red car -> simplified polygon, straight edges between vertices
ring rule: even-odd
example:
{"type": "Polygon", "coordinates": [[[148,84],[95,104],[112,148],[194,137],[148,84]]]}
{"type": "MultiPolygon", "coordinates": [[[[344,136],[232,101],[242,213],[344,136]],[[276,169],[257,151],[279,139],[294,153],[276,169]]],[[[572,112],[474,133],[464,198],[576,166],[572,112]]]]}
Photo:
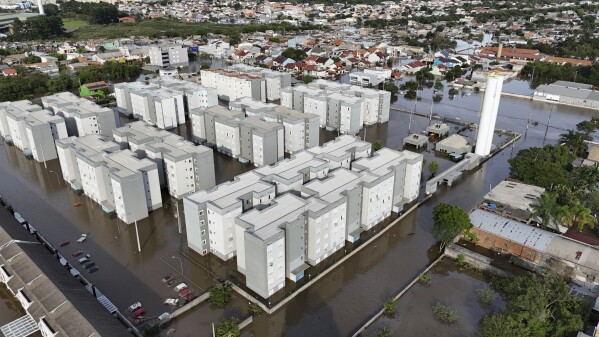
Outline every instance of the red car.
{"type": "Polygon", "coordinates": [[[199,296],[193,293],[191,293],[187,295],[186,299],[186,303],[188,303],[197,298],[199,296]]]}
{"type": "Polygon", "coordinates": [[[179,294],[180,297],[185,298],[190,294],[191,294],[191,291],[188,289],[184,289],[180,291],[179,294]]]}
{"type": "Polygon", "coordinates": [[[77,257],[83,254],[83,251],[79,250],[78,251],[74,251],[72,254],[73,257],[77,257]]]}
{"type": "Polygon", "coordinates": [[[144,315],[145,313],[145,309],[142,307],[132,312],[132,317],[134,318],[138,318],[144,315]]]}
{"type": "Polygon", "coordinates": [[[67,240],[64,240],[59,243],[59,247],[63,247],[69,244],[71,242],[67,240]]]}
{"type": "Polygon", "coordinates": [[[74,204],[73,202],[73,207],[78,207],[82,205],[82,203],[80,202],[75,202],[74,204]]]}

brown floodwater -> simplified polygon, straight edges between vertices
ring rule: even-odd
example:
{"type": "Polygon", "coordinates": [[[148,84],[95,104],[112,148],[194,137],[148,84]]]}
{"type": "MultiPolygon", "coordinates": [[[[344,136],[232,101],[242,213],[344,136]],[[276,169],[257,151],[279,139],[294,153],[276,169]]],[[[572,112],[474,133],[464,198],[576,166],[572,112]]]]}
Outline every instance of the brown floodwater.
{"type": "MultiPolygon", "coordinates": [[[[489,188],[507,177],[509,170],[507,160],[523,148],[555,142],[564,129],[572,128],[581,120],[599,116],[596,112],[568,107],[554,107],[550,128],[544,127],[551,105],[503,97],[497,127],[520,132],[526,136],[484,164],[476,171],[467,173],[452,187],[442,186],[433,197],[378,239],[272,315],[260,315],[244,332],[244,336],[349,336],[378,310],[386,299],[396,293],[437,257],[438,249],[430,233],[432,225],[431,209],[440,202],[451,203],[469,209],[476,205],[489,188]],[[526,128],[526,122],[529,115],[540,124],[526,128]]],[[[191,252],[196,262],[192,264],[178,252],[188,252],[184,231],[179,233],[175,203],[164,194],[163,207],[151,213],[150,217],[138,222],[142,253],[137,253],[134,224],[127,226],[112,216],[104,214],[99,206],[84,196],[72,192],[62,180],[58,160],[50,161],[47,169],[41,164],[27,159],[14,147],[0,143],[0,194],[50,241],[56,243],[66,239],[73,242],[60,250],[73,263],[77,263],[69,256],[72,251],[82,249],[101,267],[100,271],[90,275],[90,279],[122,310],[133,302],[142,301],[151,317],[173,309],[162,305],[163,300],[175,294],[159,281],[168,272],[201,294],[214,284],[216,278],[229,278],[235,261],[224,263],[211,256],[203,257],[191,252]],[[89,240],[82,244],[74,243],[81,233],[90,233],[89,240]],[[72,207],[73,202],[83,202],[81,207],[72,207]]],[[[224,311],[205,302],[171,324],[175,336],[211,336],[211,324],[224,316],[244,317],[247,313],[247,301],[235,295],[231,304],[224,311]]],[[[401,148],[401,141],[409,132],[424,131],[430,119],[414,116],[410,124],[410,114],[392,111],[389,123],[367,127],[365,138],[371,141],[380,139],[388,146],[395,149],[401,148]]],[[[480,104],[475,94],[435,105],[435,114],[476,122],[475,110],[480,104]]],[[[252,166],[215,153],[216,176],[219,183],[231,179],[237,174],[250,170],[252,166]]],[[[440,285],[439,296],[451,294],[452,287],[440,285]]],[[[335,136],[335,132],[324,132],[321,142],[335,136]]],[[[429,162],[435,158],[434,152],[430,150],[424,153],[429,162]]],[[[437,158],[443,169],[452,164],[446,160],[437,158]]],[[[176,131],[185,136],[187,129],[182,127],[176,131]]],[[[400,100],[395,106],[408,104],[400,100]]],[[[404,321],[408,326],[417,322],[404,321]]]]}

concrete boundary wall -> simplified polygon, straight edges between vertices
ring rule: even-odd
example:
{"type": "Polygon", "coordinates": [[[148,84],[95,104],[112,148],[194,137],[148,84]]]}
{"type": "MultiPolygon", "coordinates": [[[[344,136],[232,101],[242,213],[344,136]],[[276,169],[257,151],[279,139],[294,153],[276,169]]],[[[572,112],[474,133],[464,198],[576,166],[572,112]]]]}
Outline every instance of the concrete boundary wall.
{"type": "Polygon", "coordinates": [[[391,223],[376,234],[368,241],[361,245],[339,260],[326,270],[315,277],[293,293],[277,304],[274,307],[270,308],[255,299],[245,291],[232,283],[233,289],[250,302],[258,304],[266,313],[271,314],[277,311],[305,290],[334,270],[350,258],[363,249],[367,247],[374,241],[384,234],[396,224],[427,200],[430,197],[427,197],[413,206],[391,223]]]}
{"type": "MultiPolygon", "coordinates": [[[[419,274],[405,287],[395,296],[393,298],[393,302],[396,303],[413,285],[417,283],[421,276],[425,274],[437,264],[445,256],[444,252],[423,271],[419,274]]],[[[362,332],[379,318],[383,315],[385,310],[383,305],[382,309],[381,309],[369,320],[356,331],[351,337],[358,337],[362,332]]]]}

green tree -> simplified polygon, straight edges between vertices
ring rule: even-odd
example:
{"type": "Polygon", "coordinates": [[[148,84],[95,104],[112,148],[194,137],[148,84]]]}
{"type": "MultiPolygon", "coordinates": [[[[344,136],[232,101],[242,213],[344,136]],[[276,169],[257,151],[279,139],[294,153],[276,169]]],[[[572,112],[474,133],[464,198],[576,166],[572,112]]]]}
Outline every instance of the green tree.
{"type": "Polygon", "coordinates": [[[577,156],[581,157],[585,154],[587,146],[585,142],[591,140],[591,137],[587,134],[583,132],[568,130],[568,132],[560,135],[559,142],[566,146],[577,156]]]}
{"type": "Polygon", "coordinates": [[[431,161],[428,166],[429,171],[430,171],[433,176],[438,172],[440,168],[440,164],[436,161],[431,161]]]}
{"type": "Polygon", "coordinates": [[[230,283],[221,283],[216,286],[210,289],[210,301],[219,307],[225,307],[232,298],[232,289],[230,283]]]}
{"type": "Polygon", "coordinates": [[[27,21],[23,22],[16,18],[13,23],[13,34],[8,36],[7,39],[11,41],[42,40],[48,40],[63,35],[64,33],[63,23],[61,18],[57,16],[40,16],[36,17],[30,18],[27,21]]]}
{"type": "Polygon", "coordinates": [[[383,149],[383,144],[381,140],[380,139],[376,140],[373,144],[373,147],[374,151],[377,151],[381,149],[382,147],[383,149]]]}
{"type": "Polygon", "coordinates": [[[444,87],[443,83],[441,81],[437,80],[436,80],[434,84],[434,89],[437,91],[443,91],[444,87]]]}
{"type": "Polygon", "coordinates": [[[288,58],[290,58],[296,61],[300,61],[306,58],[308,56],[307,55],[303,50],[299,49],[291,48],[287,48],[286,50],[282,52],[282,55],[288,58]]]}
{"type": "Polygon", "coordinates": [[[60,12],[60,11],[59,7],[55,4],[44,4],[43,6],[44,12],[46,16],[59,16],[60,12]]]}
{"type": "Polygon", "coordinates": [[[532,212],[531,216],[533,220],[540,224],[545,228],[547,228],[555,221],[555,217],[557,210],[559,206],[557,202],[557,194],[547,191],[539,196],[531,206],[532,208],[532,212]]]}
{"type": "Polygon", "coordinates": [[[90,14],[90,22],[96,24],[103,24],[118,23],[118,8],[117,6],[105,3],[99,3],[91,9],[90,14]]]}
{"type": "Polygon", "coordinates": [[[593,117],[589,122],[589,120],[583,121],[577,124],[576,127],[578,131],[583,132],[587,135],[591,135],[590,134],[595,132],[599,126],[599,119],[593,117]]]}
{"type": "Polygon", "coordinates": [[[571,212],[574,218],[574,222],[577,226],[578,231],[582,231],[585,226],[589,226],[590,228],[594,228],[597,223],[597,218],[593,215],[591,210],[578,200],[574,204],[570,206],[571,212]]]}
{"type": "Polygon", "coordinates": [[[236,318],[226,319],[220,320],[217,324],[215,329],[215,333],[216,337],[236,337],[240,336],[240,333],[238,321],[236,318]]]}
{"type": "Polygon", "coordinates": [[[34,55],[30,55],[26,57],[21,61],[25,64],[29,64],[38,63],[42,62],[41,57],[34,55]]]}
{"type": "Polygon", "coordinates": [[[308,84],[314,81],[314,77],[313,77],[309,75],[303,75],[302,78],[303,83],[308,84]]]}
{"type": "Polygon", "coordinates": [[[469,231],[473,226],[467,213],[459,207],[454,205],[449,205],[444,203],[440,203],[433,208],[433,220],[434,222],[432,230],[433,237],[437,240],[441,242],[440,249],[453,242],[454,239],[459,235],[463,235],[473,240],[475,239],[474,235],[469,231]]]}
{"type": "Polygon", "coordinates": [[[584,307],[582,299],[573,293],[565,281],[556,277],[543,277],[535,275],[529,275],[510,278],[495,279],[491,284],[494,290],[498,292],[507,304],[500,314],[489,314],[481,321],[481,336],[486,337],[539,336],[565,337],[574,335],[583,328],[583,315],[584,307]]]}
{"type": "Polygon", "coordinates": [[[387,67],[391,68],[393,65],[393,60],[394,59],[391,58],[387,59],[386,63],[387,67]]]}
{"type": "Polygon", "coordinates": [[[570,174],[569,169],[575,157],[566,146],[552,146],[548,145],[542,148],[531,148],[520,150],[516,156],[508,161],[510,165],[510,177],[526,183],[550,189],[555,185],[559,185],[570,186],[570,174]]]}

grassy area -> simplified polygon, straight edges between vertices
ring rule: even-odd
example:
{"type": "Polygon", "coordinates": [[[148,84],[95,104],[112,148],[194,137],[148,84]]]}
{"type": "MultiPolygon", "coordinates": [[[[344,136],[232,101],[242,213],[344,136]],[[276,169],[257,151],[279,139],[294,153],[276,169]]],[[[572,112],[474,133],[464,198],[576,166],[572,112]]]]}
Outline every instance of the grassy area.
{"type": "Polygon", "coordinates": [[[88,24],[88,22],[83,20],[77,19],[63,18],[63,24],[65,28],[78,28],[89,25],[88,24]]]}
{"type": "Polygon", "coordinates": [[[231,35],[237,35],[243,33],[250,33],[260,31],[272,30],[279,31],[293,31],[313,29],[320,29],[315,26],[300,26],[298,27],[287,24],[259,24],[237,25],[228,25],[209,23],[197,23],[166,20],[148,20],[137,23],[121,23],[106,25],[90,25],[84,26],[72,33],[72,37],[76,39],[105,38],[117,38],[135,36],[148,36],[152,38],[157,38],[162,36],[173,37],[184,37],[194,35],[205,35],[209,33],[231,35]]]}

